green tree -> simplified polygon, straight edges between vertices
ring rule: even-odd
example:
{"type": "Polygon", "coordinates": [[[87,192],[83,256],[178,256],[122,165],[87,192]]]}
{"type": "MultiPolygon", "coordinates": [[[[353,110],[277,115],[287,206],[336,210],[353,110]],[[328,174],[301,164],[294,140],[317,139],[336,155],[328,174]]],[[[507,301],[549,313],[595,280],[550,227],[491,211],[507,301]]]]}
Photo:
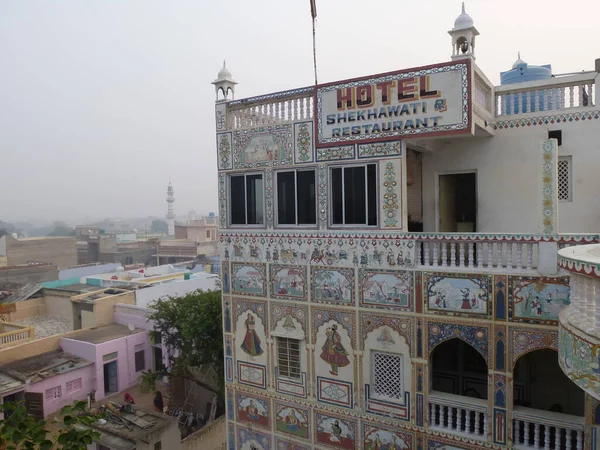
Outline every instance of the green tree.
{"type": "Polygon", "coordinates": [[[61,424],[59,432],[53,435],[47,428],[48,424],[45,420],[40,420],[29,414],[23,403],[8,403],[3,404],[5,419],[0,422],[0,450],[86,450],[90,444],[99,440],[101,436],[99,432],[88,427],[101,417],[87,414],[86,409],[86,402],[80,401],[63,407],[60,412],[60,419],[55,419],[61,424]]]}
{"type": "Polygon", "coordinates": [[[154,219],[151,224],[151,231],[154,233],[158,233],[167,234],[168,232],[168,226],[167,222],[164,221],[159,219],[154,219]]]}
{"type": "Polygon", "coordinates": [[[223,377],[224,369],[221,295],[221,290],[205,291],[198,290],[179,297],[170,297],[156,301],[150,305],[151,312],[150,319],[154,321],[154,329],[151,333],[152,339],[156,342],[163,342],[171,360],[172,369],[171,375],[184,377],[215,393],[222,399],[224,383],[223,377]],[[219,382],[218,390],[197,377],[193,369],[206,369],[213,368],[219,382]]]}

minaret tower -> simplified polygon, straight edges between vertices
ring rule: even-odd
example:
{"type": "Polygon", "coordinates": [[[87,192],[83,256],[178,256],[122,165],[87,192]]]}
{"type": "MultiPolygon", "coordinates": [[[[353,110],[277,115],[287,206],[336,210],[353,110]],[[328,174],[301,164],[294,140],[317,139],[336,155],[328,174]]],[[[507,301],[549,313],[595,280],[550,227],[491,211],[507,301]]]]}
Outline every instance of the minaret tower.
{"type": "Polygon", "coordinates": [[[175,222],[174,204],[175,200],[173,187],[171,181],[169,181],[167,192],[167,198],[166,200],[168,204],[168,212],[166,216],[168,225],[168,236],[175,236],[175,225],[174,220],[175,222]]]}
{"type": "Polygon", "coordinates": [[[478,30],[475,28],[473,20],[470,15],[466,13],[464,1],[463,1],[461,14],[456,18],[453,29],[448,32],[452,39],[453,50],[452,57],[453,60],[470,58],[471,59],[475,59],[474,51],[475,45],[475,39],[479,34],[478,30]]]}

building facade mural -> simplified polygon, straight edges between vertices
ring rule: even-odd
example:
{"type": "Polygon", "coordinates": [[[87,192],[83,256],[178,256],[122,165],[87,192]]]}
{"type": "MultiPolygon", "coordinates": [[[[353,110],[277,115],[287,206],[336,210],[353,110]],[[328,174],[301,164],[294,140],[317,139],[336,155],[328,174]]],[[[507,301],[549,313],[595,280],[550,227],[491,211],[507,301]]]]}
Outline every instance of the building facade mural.
{"type": "Polygon", "coordinates": [[[539,322],[543,323],[556,322],[559,314],[562,309],[569,305],[569,278],[551,278],[516,276],[511,276],[509,279],[509,297],[512,319],[516,321],[525,322],[539,322]]]}

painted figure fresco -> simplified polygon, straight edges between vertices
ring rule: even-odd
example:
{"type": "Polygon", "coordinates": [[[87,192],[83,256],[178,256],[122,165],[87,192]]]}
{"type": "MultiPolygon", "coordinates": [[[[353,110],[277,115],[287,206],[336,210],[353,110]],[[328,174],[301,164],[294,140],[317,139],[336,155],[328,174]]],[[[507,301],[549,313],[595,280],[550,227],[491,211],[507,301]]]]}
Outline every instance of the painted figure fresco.
{"type": "Polygon", "coordinates": [[[521,318],[547,320],[558,320],[558,316],[561,310],[570,303],[569,296],[569,283],[568,278],[550,278],[528,277],[510,277],[509,284],[509,293],[512,304],[514,318],[521,318]]]}
{"type": "Polygon", "coordinates": [[[261,355],[263,352],[261,345],[261,341],[255,330],[256,323],[254,318],[251,313],[248,313],[245,321],[246,333],[243,341],[240,347],[244,352],[253,357],[261,355]]]}
{"type": "Polygon", "coordinates": [[[393,433],[384,429],[378,429],[368,425],[365,425],[363,449],[368,450],[407,450],[411,448],[410,441],[406,441],[411,438],[408,435],[408,437],[393,433]]]}
{"type": "Polygon", "coordinates": [[[267,135],[260,135],[252,137],[246,146],[240,154],[240,163],[245,164],[250,164],[282,160],[286,158],[286,150],[277,141],[277,137],[268,133],[267,135]]]}
{"type": "Polygon", "coordinates": [[[354,271],[351,269],[314,269],[313,274],[313,300],[322,301],[346,303],[350,303],[353,301],[354,279],[353,275],[354,271]]]}
{"type": "Polygon", "coordinates": [[[322,348],[321,359],[328,363],[331,367],[330,374],[337,376],[340,367],[344,367],[350,364],[350,360],[347,358],[348,353],[342,344],[340,335],[337,330],[338,328],[335,323],[326,329],[326,341],[322,348]]]}
{"type": "Polygon", "coordinates": [[[308,415],[306,411],[291,407],[284,407],[278,411],[276,419],[276,426],[279,431],[304,438],[308,438],[308,415]]]}
{"type": "Polygon", "coordinates": [[[410,307],[411,303],[412,272],[381,272],[365,270],[361,272],[362,303],[368,305],[387,306],[410,307]]]}
{"type": "Polygon", "coordinates": [[[305,269],[289,268],[279,268],[279,270],[274,270],[272,274],[272,292],[273,296],[304,298],[305,275],[305,269]]]}
{"type": "Polygon", "coordinates": [[[428,309],[433,310],[477,314],[486,314],[488,311],[488,306],[491,281],[491,276],[486,275],[482,276],[467,276],[463,277],[459,276],[449,276],[434,274],[426,274],[425,278],[427,289],[428,309]]]}
{"type": "Polygon", "coordinates": [[[270,421],[267,401],[260,399],[238,395],[237,400],[237,408],[238,420],[246,422],[250,422],[268,428],[270,425],[270,421]]]}
{"type": "Polygon", "coordinates": [[[332,417],[324,416],[317,413],[317,443],[324,445],[351,450],[355,448],[355,440],[353,425],[348,421],[332,417]]]}
{"type": "Polygon", "coordinates": [[[250,295],[259,295],[261,296],[265,294],[264,281],[264,275],[258,268],[251,266],[244,265],[238,266],[234,265],[233,284],[233,291],[236,293],[250,295]]]}

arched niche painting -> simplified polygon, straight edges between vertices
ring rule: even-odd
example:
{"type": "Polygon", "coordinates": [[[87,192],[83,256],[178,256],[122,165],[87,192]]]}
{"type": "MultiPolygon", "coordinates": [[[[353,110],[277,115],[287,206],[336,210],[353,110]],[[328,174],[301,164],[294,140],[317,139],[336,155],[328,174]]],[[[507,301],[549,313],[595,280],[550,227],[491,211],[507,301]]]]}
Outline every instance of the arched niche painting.
{"type": "Polygon", "coordinates": [[[236,353],[237,359],[266,364],[266,353],[267,348],[264,323],[261,318],[250,310],[246,310],[237,317],[236,326],[236,343],[237,349],[236,353]]]}

